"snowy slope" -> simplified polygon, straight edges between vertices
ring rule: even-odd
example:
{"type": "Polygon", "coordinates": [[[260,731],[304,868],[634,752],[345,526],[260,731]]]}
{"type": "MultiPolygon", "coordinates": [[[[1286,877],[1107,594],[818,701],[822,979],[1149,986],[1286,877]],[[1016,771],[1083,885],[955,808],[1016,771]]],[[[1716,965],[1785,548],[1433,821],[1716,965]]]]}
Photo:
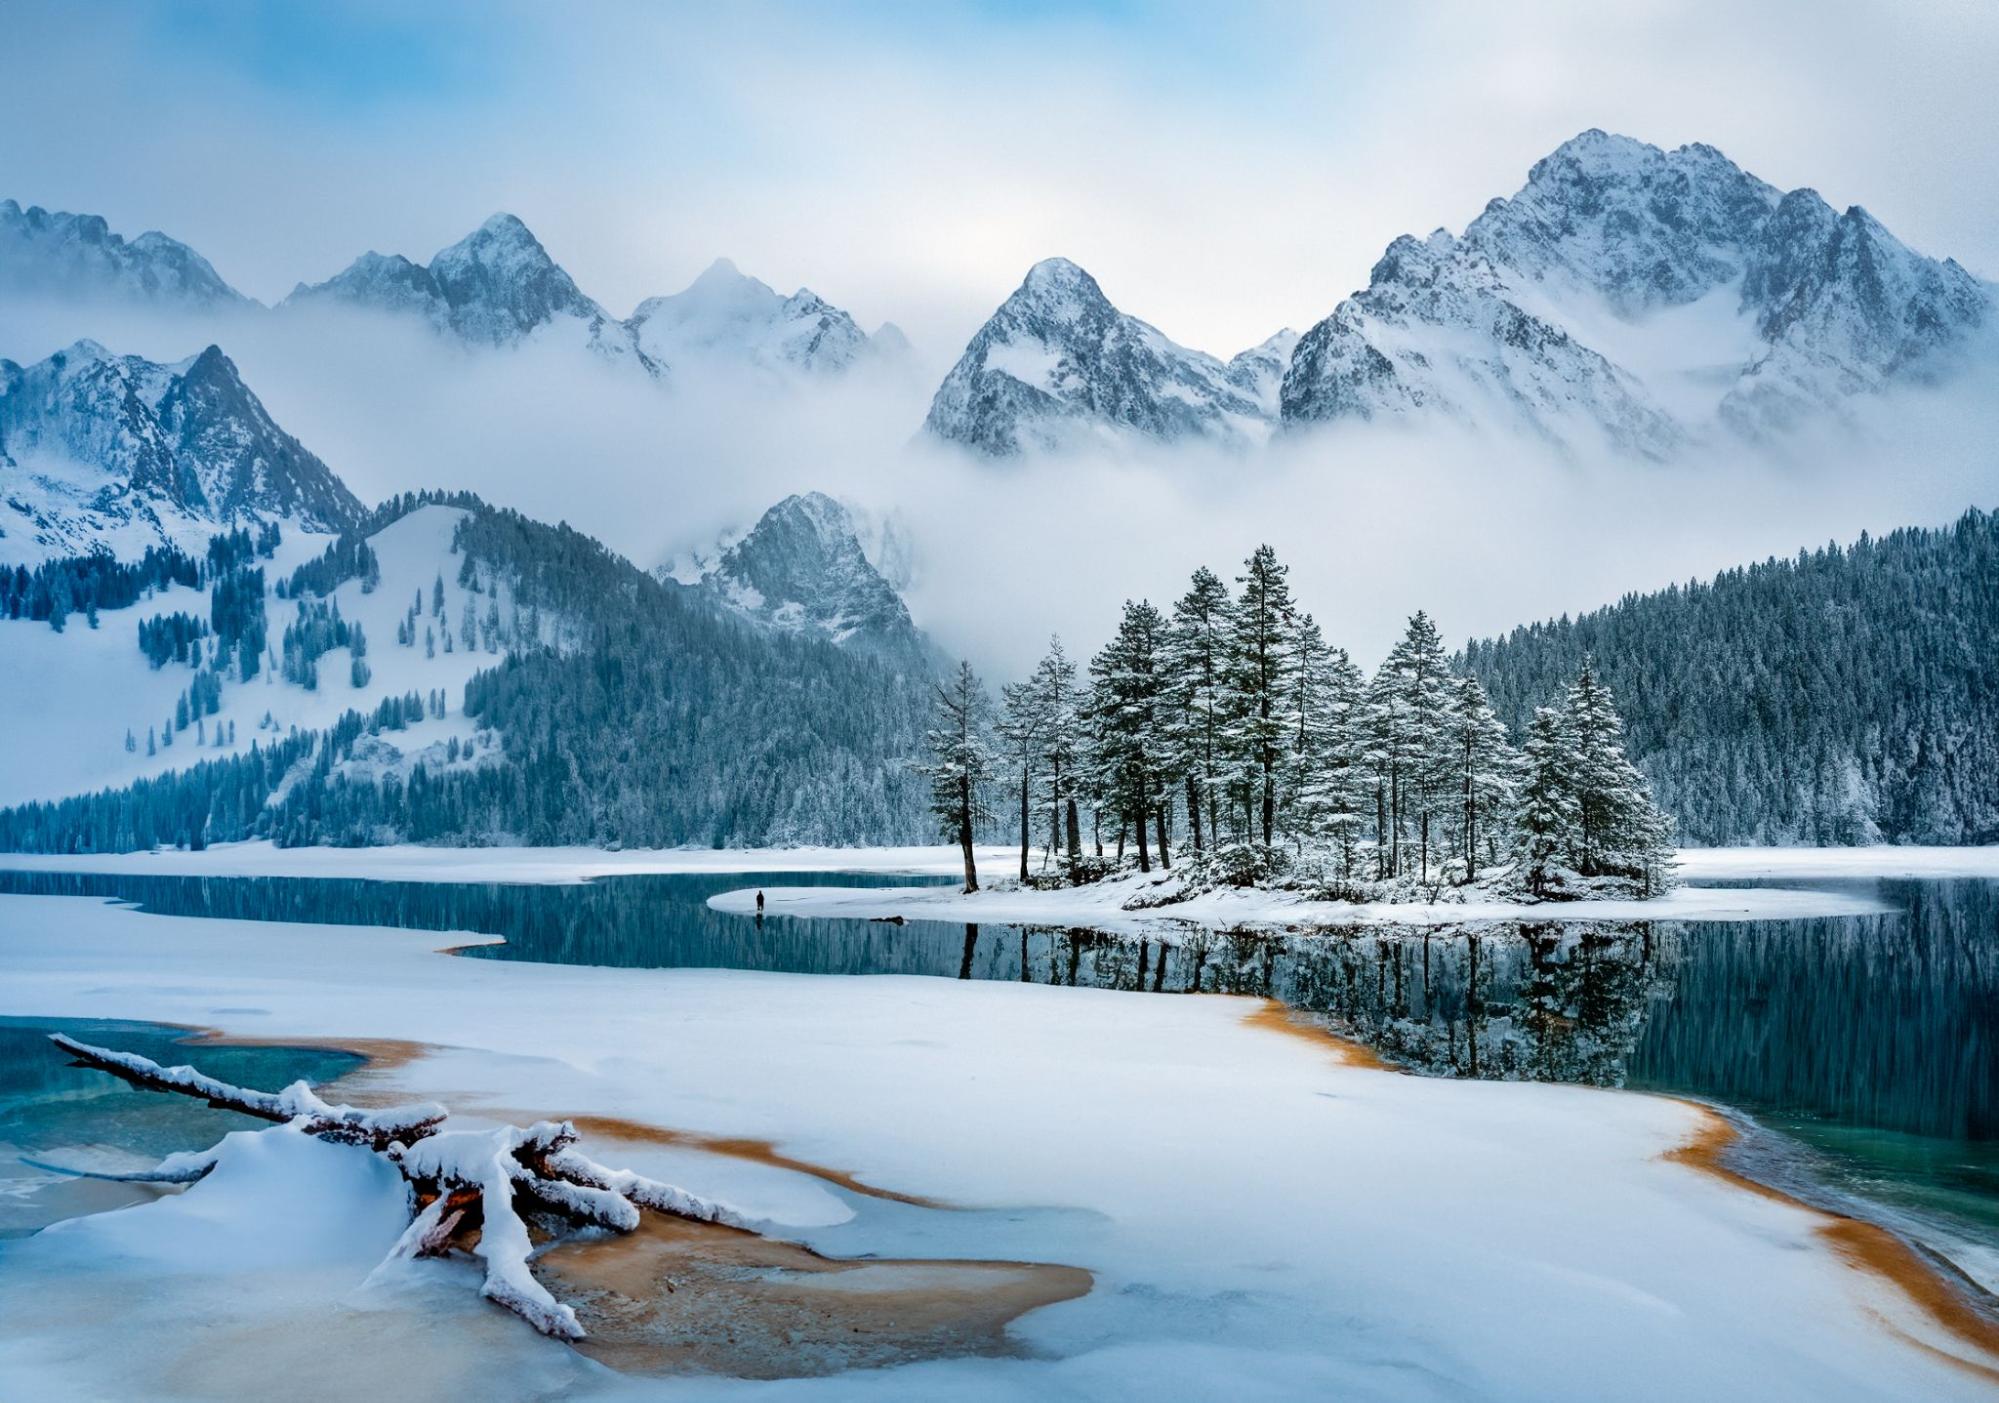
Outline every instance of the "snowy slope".
{"type": "Polygon", "coordinates": [[[300,284],[279,306],[293,309],[328,303],[421,318],[437,331],[473,346],[507,347],[529,341],[581,347],[610,362],[659,376],[666,366],[640,349],[634,333],[584,294],[517,217],[501,212],[421,266],[399,255],[365,254],[332,279],[315,285],[300,284]]]}
{"type": "Polygon", "coordinates": [[[719,605],[778,631],[819,634],[844,647],[870,650],[917,662],[927,656],[927,645],[896,589],[870,561],[848,508],[821,492],[791,495],[768,510],[750,531],[720,548],[712,560],[684,562],[661,571],[661,576],[694,586],[719,605]]]}
{"type": "Polygon", "coordinates": [[[750,366],[767,371],[820,373],[844,370],[870,355],[899,354],[907,345],[892,326],[885,337],[869,338],[849,314],[802,287],[788,297],[740,271],[727,259],[718,259],[683,292],[642,301],[628,322],[645,354],[667,365],[750,366]]]}
{"type": "Polygon", "coordinates": [[[187,245],[153,230],[129,240],[111,230],[102,216],[52,211],[0,199],[0,292],[94,299],[128,299],[153,304],[203,310],[254,305],[228,285],[204,258],[187,245]]]}
{"type": "MultiPolygon", "coordinates": [[[[469,600],[482,616],[494,595],[473,596],[456,582],[460,559],[451,553],[452,534],[465,511],[432,505],[415,511],[369,538],[380,563],[381,583],[370,593],[356,580],[340,585],[331,597],[346,620],[362,624],[372,678],[362,689],[350,686],[350,651],[337,648],[319,658],[319,689],[312,692],[284,680],[272,665],[248,683],[225,683],[219,713],[203,722],[204,747],[192,727],[148,757],[148,728],[162,736],[194,670],[171,662],[155,671],[136,645],[140,620],[180,611],[209,617],[208,593],[175,586],[129,609],[102,612],[95,631],[77,617],[59,634],[42,622],[0,620],[0,673],[35,683],[0,689],[0,805],[59,797],[118,785],[266,743],[292,729],[322,730],[347,710],[371,711],[383,698],[444,688],[448,714],[363,742],[376,766],[401,763],[399,756],[474,739],[474,727],[460,714],[465,682],[477,671],[497,664],[500,656],[455,642],[428,657],[420,634],[414,646],[397,646],[397,625],[421,590],[424,626],[432,626],[431,597],[440,577],[449,632],[458,633],[469,600]],[[234,744],[215,745],[218,727],[224,736],[233,722],[234,744]],[[126,731],[133,732],[135,751],[124,750],[126,731]]],[[[264,562],[270,642],[274,650],[298,606],[275,597],[276,582],[324,549],[329,539],[288,533],[274,561],[264,562]]],[[[500,581],[499,606],[508,618],[511,601],[500,581]]],[[[488,736],[481,750],[489,753],[498,742],[488,736]]],[[[434,752],[427,761],[434,770],[443,760],[434,752]]]]}
{"type": "Polygon", "coordinates": [[[177,364],[162,365],[134,356],[115,356],[95,342],[83,341],[26,368],[0,359],[0,562],[21,563],[103,547],[127,556],[164,540],[198,548],[220,526],[274,518],[306,530],[336,530],[358,520],[362,506],[327,466],[274,423],[226,355],[215,345],[177,364]]]}
{"type": "Polygon", "coordinates": [[[1726,428],[1754,436],[1842,407],[1852,396],[1949,375],[1959,358],[1993,356],[1994,291],[1949,260],[1937,262],[1907,249],[1857,205],[1839,215],[1810,189],[1781,193],[1702,144],[1669,151],[1592,129],[1533,166],[1526,185],[1514,198],[1494,200],[1462,233],[1398,238],[1374,267],[1368,284],[1302,337],[1282,384],[1284,423],[1431,417],[1522,431],[1569,447],[1604,442],[1625,453],[1658,458],[1726,428]]]}
{"type": "Polygon", "coordinates": [[[979,330],[934,396],[925,425],[930,433],[985,453],[1006,455],[1104,434],[1167,440],[1204,439],[1231,444],[1260,442],[1271,423],[1265,372],[1256,367],[1271,354],[1278,338],[1230,363],[1178,345],[1148,324],[1117,310],[1088,273],[1067,259],[1051,258],[1034,265],[1021,285],[979,330]]]}

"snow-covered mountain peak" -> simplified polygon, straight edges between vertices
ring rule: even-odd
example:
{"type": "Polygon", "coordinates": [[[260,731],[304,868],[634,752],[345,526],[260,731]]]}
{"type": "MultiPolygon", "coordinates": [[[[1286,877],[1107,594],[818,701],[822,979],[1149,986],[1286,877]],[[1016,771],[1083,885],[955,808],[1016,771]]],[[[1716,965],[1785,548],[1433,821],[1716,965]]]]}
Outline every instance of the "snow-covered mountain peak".
{"type": "Polygon", "coordinates": [[[497,344],[510,343],[562,314],[589,321],[605,319],[602,310],[582,293],[519,218],[505,213],[493,215],[469,236],[437,253],[428,268],[451,311],[451,323],[464,336],[497,344]]]}
{"type": "Polygon", "coordinates": [[[1065,258],[1052,256],[1033,265],[1013,299],[1024,308],[1029,307],[1042,316],[1061,321],[1077,321],[1090,314],[1115,311],[1096,279],[1080,266],[1065,258]]]}
{"type": "Polygon", "coordinates": [[[183,243],[155,230],[146,232],[129,241],[111,230],[103,216],[52,211],[0,199],[0,289],[34,295],[94,298],[109,297],[203,309],[252,305],[228,285],[202,256],[183,243]]]}
{"type": "Polygon", "coordinates": [[[1780,192],[1745,172],[1712,147],[1691,144],[1669,152],[1640,141],[1592,130],[1574,138],[1534,165],[1523,189],[1510,199],[1494,201],[1467,229],[1463,240],[1500,270],[1544,281],[1559,279],[1601,295],[1624,315],[1690,302],[1741,274],[1742,249],[1778,201],[1780,192]]]}
{"type": "Polygon", "coordinates": [[[1951,351],[1992,318],[1992,291],[1959,268],[1913,254],[1859,206],[1839,215],[1810,189],[1781,193],[1706,144],[1664,148],[1591,129],[1535,163],[1519,193],[1492,202],[1462,233],[1397,238],[1375,265],[1369,283],[1302,338],[1280,392],[1285,423],[1435,414],[1473,425],[1507,426],[1572,449],[1605,442],[1624,452],[1659,458],[1726,428],[1758,434],[1897,380],[1941,374],[1951,351]]]}
{"type": "Polygon", "coordinates": [[[856,521],[844,504],[817,491],[791,495],[768,509],[749,531],[730,543],[696,573],[682,566],[661,571],[661,576],[696,586],[723,607],[780,631],[818,634],[841,646],[868,649],[913,662],[926,657],[926,646],[895,589],[867,558],[856,521]]]}
{"type": "Polygon", "coordinates": [[[1147,323],[1117,310],[1091,275],[1067,258],[1048,258],[1034,265],[1021,284],[981,327],[935,395],[924,426],[934,434],[995,456],[1064,444],[1081,434],[1133,434],[1160,440],[1207,438],[1235,445],[1260,439],[1267,430],[1272,410],[1217,357],[1178,345],[1147,323]]]}
{"type": "Polygon", "coordinates": [[[68,369],[111,359],[111,353],[98,341],[87,337],[80,338],[51,356],[48,361],[58,370],[68,369]]]}
{"type": "Polygon", "coordinates": [[[360,517],[362,506],[326,465],[275,424],[227,355],[213,345],[174,365],[112,354],[95,341],[80,341],[32,366],[0,361],[0,559],[15,561],[101,549],[131,555],[162,541],[199,542],[220,525],[278,518],[309,530],[342,530],[360,517]]]}
{"type": "Polygon", "coordinates": [[[330,303],[423,318],[437,331],[476,345],[513,346],[528,340],[567,340],[615,363],[634,365],[656,376],[665,366],[639,350],[634,333],[585,295],[518,216],[499,212],[423,266],[403,256],[369,251],[325,283],[298,286],[283,304],[288,307],[330,303]]]}
{"type": "Polygon", "coordinates": [[[650,298],[640,304],[627,324],[646,354],[671,363],[729,368],[742,366],[782,373],[839,371],[846,368],[871,346],[852,316],[803,287],[787,297],[757,278],[743,274],[729,258],[717,258],[681,293],[650,298]]]}
{"type": "Polygon", "coordinates": [[[732,259],[721,255],[715,259],[696,277],[687,290],[691,292],[699,290],[735,291],[744,284],[769,293],[770,288],[759,280],[744,275],[732,259]]]}

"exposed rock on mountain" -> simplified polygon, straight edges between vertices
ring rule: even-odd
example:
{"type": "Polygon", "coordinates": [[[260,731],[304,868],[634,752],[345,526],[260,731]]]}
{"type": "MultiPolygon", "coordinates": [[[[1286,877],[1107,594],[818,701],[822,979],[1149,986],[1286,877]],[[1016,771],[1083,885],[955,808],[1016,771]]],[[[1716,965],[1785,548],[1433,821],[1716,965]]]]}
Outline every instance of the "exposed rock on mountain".
{"type": "Polygon", "coordinates": [[[1246,362],[1241,366],[1180,346],[1143,321],[1118,311],[1087,272],[1065,259],[1051,258],[1035,265],[1023,283],[981,328],[935,394],[925,425],[930,432],[991,455],[1008,455],[1029,447],[1056,446],[1094,432],[1129,432],[1160,440],[1206,439],[1228,443],[1258,442],[1267,432],[1270,417],[1256,376],[1246,362]]]}
{"type": "Polygon", "coordinates": [[[1227,375],[1232,383],[1253,397],[1270,420],[1275,421],[1279,411],[1279,394],[1281,383],[1299,339],[1298,333],[1286,327],[1258,345],[1238,354],[1227,363],[1227,375]]]}
{"type": "Polygon", "coordinates": [[[780,631],[820,634],[843,647],[865,649],[911,662],[927,658],[928,646],[899,595],[864,552],[855,522],[845,507],[824,493],[813,492],[789,496],[768,510],[747,534],[725,547],[711,564],[660,572],[696,587],[727,608],[780,631]]]}
{"type": "Polygon", "coordinates": [[[361,516],[362,506],[326,465],[275,424],[225,354],[214,345],[180,364],[160,365],[135,356],[116,357],[94,342],[82,341],[30,367],[0,360],[0,559],[15,562],[100,548],[127,555],[164,540],[201,541],[218,526],[254,520],[280,519],[308,529],[330,531],[350,526],[361,516]]]}
{"type": "Polygon", "coordinates": [[[107,220],[95,215],[53,212],[0,199],[0,292],[78,298],[114,298],[200,309],[252,305],[224,281],[204,258],[186,245],[154,230],[130,240],[110,231],[107,220]]]}

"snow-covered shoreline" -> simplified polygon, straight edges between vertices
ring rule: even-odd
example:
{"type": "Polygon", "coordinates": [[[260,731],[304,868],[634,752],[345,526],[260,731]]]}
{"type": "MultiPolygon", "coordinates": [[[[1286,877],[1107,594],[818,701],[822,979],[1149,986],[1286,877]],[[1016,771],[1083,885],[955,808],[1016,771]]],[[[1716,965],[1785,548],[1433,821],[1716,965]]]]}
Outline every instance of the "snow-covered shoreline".
{"type": "MultiPolygon", "coordinates": [[[[712,1155],[674,1151],[677,1182],[754,1208],[776,1231],[812,1245],[890,1250],[920,1230],[925,1254],[1068,1262],[1095,1273],[1096,1290],[1017,1321],[1020,1359],[953,1360],[786,1383],[786,1398],[1297,1397],[1560,1399],[1986,1397],[1989,1385],[1924,1348],[1964,1353],[1887,1281],[1852,1269],[1822,1238],[1817,1214],[1731,1186],[1667,1157],[1701,1132],[1702,1114],[1675,1100],[1548,1084],[1465,1082],[1372,1072],[1261,1026],[1262,1003],[1232,997],[1158,998],[1035,983],[602,968],[451,959],[436,932],[154,916],[94,899],[0,896],[0,1015],[154,1018],[253,1039],[395,1039],[425,1045],[421,1055],[367,1072],[371,1092],[488,1113],[594,1115],[777,1142],[800,1159],[847,1168],[871,1184],[1006,1213],[933,1216],[899,1229],[889,1210],[807,1178],[712,1155]]],[[[384,1377],[418,1373],[434,1396],[629,1397],[634,1388],[470,1296],[458,1262],[422,1263],[391,1293],[359,1286],[366,1269],[313,1197],[288,1196],[283,1239],[199,1187],[176,1200],[216,1245],[184,1260],[148,1244],[149,1207],[85,1221],[109,1225],[0,1245],[0,1372],[37,1396],[126,1396],[172,1377],[177,1396],[228,1397],[251,1357],[263,1379],[309,1374],[333,1352],[364,1348],[384,1377]],[[238,1241],[264,1254],[251,1270],[231,1256],[238,1241]],[[299,1266],[297,1242],[329,1244],[299,1266]]],[[[713,1397],[762,1387],[740,1381],[682,1379],[644,1393],[713,1397]]]]}
{"type": "MultiPolygon", "coordinates": [[[[1528,904],[1489,900],[1427,903],[1358,903],[1309,900],[1294,893],[1228,889],[1212,891],[1164,906],[1125,909],[1125,901],[1144,895],[1150,878],[1139,876],[1050,891],[1001,886],[966,895],[955,888],[781,887],[762,887],[768,915],[955,921],[1088,927],[1111,932],[1136,933],[1183,926],[1270,927],[1376,925],[1437,926],[1489,921],[1624,922],[1647,920],[1747,921],[1882,914],[1895,908],[1863,892],[1802,888],[1681,886],[1656,898],[1528,904]]],[[[745,887],[710,897],[711,908],[736,914],[753,914],[758,890],[745,887]]]]}

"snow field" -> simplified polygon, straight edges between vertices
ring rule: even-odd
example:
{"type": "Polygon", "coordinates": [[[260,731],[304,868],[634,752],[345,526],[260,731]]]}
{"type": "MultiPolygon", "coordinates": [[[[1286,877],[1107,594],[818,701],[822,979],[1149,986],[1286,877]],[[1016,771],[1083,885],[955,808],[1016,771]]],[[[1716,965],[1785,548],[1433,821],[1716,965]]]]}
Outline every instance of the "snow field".
{"type": "MultiPolygon", "coordinates": [[[[179,611],[209,618],[209,592],[175,587],[129,609],[103,612],[96,631],[75,615],[60,635],[44,623],[0,620],[0,663],[16,684],[0,689],[0,806],[89,792],[193,765],[283,737],[290,729],[323,730],[349,709],[370,712],[386,697],[445,689],[447,716],[379,738],[391,750],[413,753],[428,745],[471,741],[476,728],[461,714],[465,684],[473,674],[499,662],[501,657],[454,642],[454,651],[426,657],[421,632],[412,648],[396,644],[397,625],[421,589],[427,623],[436,579],[445,580],[445,623],[456,635],[469,593],[456,582],[461,558],[449,552],[462,509],[430,505],[408,515],[370,538],[381,567],[381,583],[367,594],[358,580],[345,582],[334,593],[343,617],[364,627],[371,680],[361,689],[350,686],[350,651],[340,647],[320,656],[317,691],[289,684],[269,664],[249,683],[225,682],[219,714],[204,719],[208,745],[198,745],[193,724],[151,758],[145,754],[148,726],[162,731],[196,671],[171,662],[155,672],[137,646],[140,620],[179,611]],[[215,746],[215,727],[236,724],[234,746],[215,746]],[[127,729],[135,735],[136,752],[122,748],[127,729]],[[277,730],[258,729],[268,711],[277,730]]],[[[277,581],[324,550],[329,538],[287,533],[274,560],[264,562],[268,641],[275,652],[298,607],[273,593],[277,581]]],[[[470,596],[482,618],[492,595],[470,596]]],[[[502,619],[511,619],[503,596],[502,619]]]]}

